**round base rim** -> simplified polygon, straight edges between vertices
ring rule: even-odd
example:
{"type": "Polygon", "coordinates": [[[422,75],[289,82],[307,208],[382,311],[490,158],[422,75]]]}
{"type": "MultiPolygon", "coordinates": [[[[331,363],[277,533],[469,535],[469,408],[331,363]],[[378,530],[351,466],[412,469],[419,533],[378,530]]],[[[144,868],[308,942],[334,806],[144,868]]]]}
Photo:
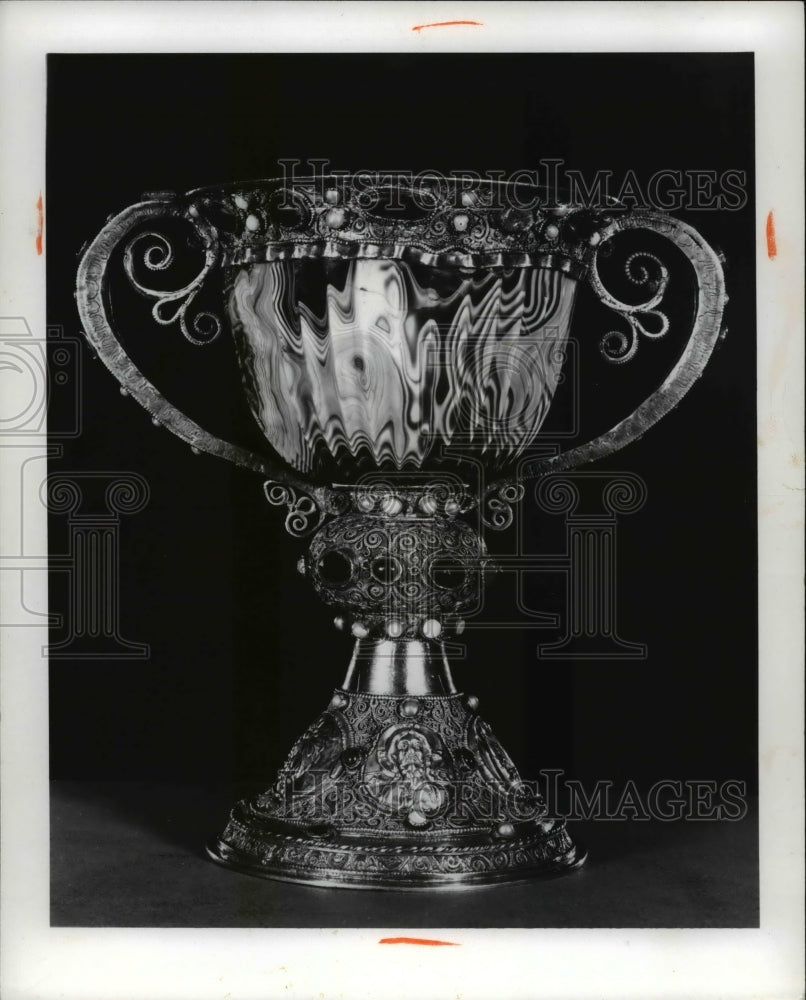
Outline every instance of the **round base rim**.
{"type": "Polygon", "coordinates": [[[558,878],[580,869],[587,861],[587,851],[577,842],[570,850],[555,859],[528,867],[489,872],[438,874],[408,873],[396,877],[387,873],[372,876],[347,873],[333,869],[326,876],[319,872],[310,872],[290,866],[266,864],[256,860],[253,856],[233,848],[216,836],[206,844],[205,851],[209,859],[223,867],[249,876],[319,888],[397,891],[460,891],[530,882],[558,878]]]}

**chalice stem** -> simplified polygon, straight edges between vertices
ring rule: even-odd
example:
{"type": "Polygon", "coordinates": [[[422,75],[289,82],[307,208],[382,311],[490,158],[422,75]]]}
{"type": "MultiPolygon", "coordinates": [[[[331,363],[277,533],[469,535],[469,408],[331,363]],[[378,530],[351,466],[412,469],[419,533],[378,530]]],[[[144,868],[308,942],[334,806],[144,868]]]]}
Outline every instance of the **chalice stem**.
{"type": "Polygon", "coordinates": [[[344,691],[393,696],[454,695],[456,691],[443,643],[425,640],[357,639],[353,653],[342,688],[344,691]]]}

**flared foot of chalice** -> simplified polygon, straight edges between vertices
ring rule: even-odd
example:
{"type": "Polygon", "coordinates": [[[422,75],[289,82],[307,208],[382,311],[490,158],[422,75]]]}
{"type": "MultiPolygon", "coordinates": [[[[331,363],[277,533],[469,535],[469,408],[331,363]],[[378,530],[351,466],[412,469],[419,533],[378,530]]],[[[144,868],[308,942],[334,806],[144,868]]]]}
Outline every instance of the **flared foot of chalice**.
{"type": "Polygon", "coordinates": [[[346,674],[265,791],[236,804],[222,833],[207,846],[210,858],[235,870],[269,878],[337,887],[464,888],[559,874],[580,867],[586,857],[561,820],[550,816],[535,785],[522,779],[472,695],[456,689],[445,645],[463,633],[467,618],[483,615],[484,575],[492,567],[483,532],[510,528],[528,482],[607,455],[638,437],[679,402],[704,368],[718,339],[725,296],[720,259],[692,228],[662,213],[571,205],[526,186],[483,182],[401,189],[342,177],[248,183],[148,198],[112,219],[88,248],[79,267],[77,299],[87,338],[129,395],[195,450],[218,455],[263,475],[268,503],[285,511],[285,529],[308,544],[297,566],[355,643],[346,674]],[[662,306],[670,272],[654,252],[625,250],[622,278],[645,294],[625,303],[606,289],[599,265],[622,238],[648,233],[690,262],[695,312],[689,337],[657,387],[610,428],[565,450],[540,436],[563,373],[577,288],[585,281],[627,328],[602,334],[595,353],[602,370],[631,361],[641,340],[659,340],[671,327],[662,306]],[[118,269],[152,306],[151,317],[162,326],[176,324],[193,345],[215,340],[225,325],[216,313],[193,304],[203,285],[218,271],[246,400],[268,447],[259,453],[218,439],[169,403],[134,363],[112,331],[113,272],[118,269]],[[177,288],[166,277],[177,264],[177,243],[190,261],[177,288]]]}
{"type": "Polygon", "coordinates": [[[479,535],[459,517],[470,501],[468,491],[440,485],[396,488],[389,484],[340,489],[338,496],[348,510],[318,530],[301,565],[320,597],[342,611],[335,623],[355,636],[354,651],[342,685],[334,691],[327,707],[295,744],[270,790],[236,806],[224,833],[207,850],[216,861],[248,873],[294,881],[362,887],[466,887],[557,873],[582,864],[585,855],[573,844],[563,822],[547,818],[543,801],[523,779],[479,712],[478,699],[456,689],[445,651],[445,639],[463,630],[462,613],[478,606],[485,547],[479,535]]]}
{"type": "MultiPolygon", "coordinates": [[[[288,881],[359,888],[463,888],[558,874],[581,865],[586,855],[572,841],[562,820],[524,818],[541,813],[539,804],[528,791],[490,729],[474,707],[475,699],[461,694],[380,695],[346,683],[335,691],[327,709],[296,743],[274,786],[267,792],[237,804],[223,834],[208,846],[208,853],[216,862],[246,873],[288,881]]],[[[392,656],[422,655],[397,644],[392,656]]],[[[443,681],[450,683],[450,674],[444,669],[443,681]]]]}

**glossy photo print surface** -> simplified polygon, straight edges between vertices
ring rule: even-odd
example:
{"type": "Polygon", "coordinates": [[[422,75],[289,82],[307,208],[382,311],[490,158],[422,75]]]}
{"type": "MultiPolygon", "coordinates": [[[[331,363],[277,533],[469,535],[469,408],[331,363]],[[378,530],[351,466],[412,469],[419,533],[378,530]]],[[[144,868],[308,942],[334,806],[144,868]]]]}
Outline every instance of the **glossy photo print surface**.
{"type": "Polygon", "coordinates": [[[799,998],[803,980],[803,8],[795,4],[386,4],[24,4],[9,0],[0,17],[0,853],[0,993],[11,1000],[443,999],[799,998]]]}
{"type": "Polygon", "coordinates": [[[48,353],[54,376],[47,482],[51,555],[50,612],[51,919],[55,926],[274,927],[753,927],[758,925],[754,107],[753,54],[51,55],[48,61],[48,353]],[[474,99],[458,98],[455,82],[484,81],[474,99]],[[92,117],[77,114],[84,93],[96,95],[92,117]]]}

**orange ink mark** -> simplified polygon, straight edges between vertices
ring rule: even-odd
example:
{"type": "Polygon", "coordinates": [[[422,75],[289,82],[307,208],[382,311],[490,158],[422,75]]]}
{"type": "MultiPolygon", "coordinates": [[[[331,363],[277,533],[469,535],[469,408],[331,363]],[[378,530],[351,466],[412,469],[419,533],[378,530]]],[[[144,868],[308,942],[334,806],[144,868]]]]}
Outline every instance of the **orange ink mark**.
{"type": "Polygon", "coordinates": [[[41,192],[36,204],[37,212],[37,230],[35,242],[37,256],[42,254],[43,241],[43,202],[41,192]]]}
{"type": "Polygon", "coordinates": [[[773,261],[777,255],[777,248],[773,212],[769,211],[766,222],[766,237],[768,258],[773,261]]]}
{"type": "Polygon", "coordinates": [[[431,939],[408,937],[398,937],[384,938],[379,940],[378,944],[411,944],[431,946],[459,946],[459,942],[453,942],[431,939]]]}
{"type": "Polygon", "coordinates": [[[419,32],[425,28],[429,28],[451,26],[461,25],[472,26],[483,26],[484,23],[470,20],[456,20],[454,21],[438,22],[414,26],[411,30],[419,32]]]}

